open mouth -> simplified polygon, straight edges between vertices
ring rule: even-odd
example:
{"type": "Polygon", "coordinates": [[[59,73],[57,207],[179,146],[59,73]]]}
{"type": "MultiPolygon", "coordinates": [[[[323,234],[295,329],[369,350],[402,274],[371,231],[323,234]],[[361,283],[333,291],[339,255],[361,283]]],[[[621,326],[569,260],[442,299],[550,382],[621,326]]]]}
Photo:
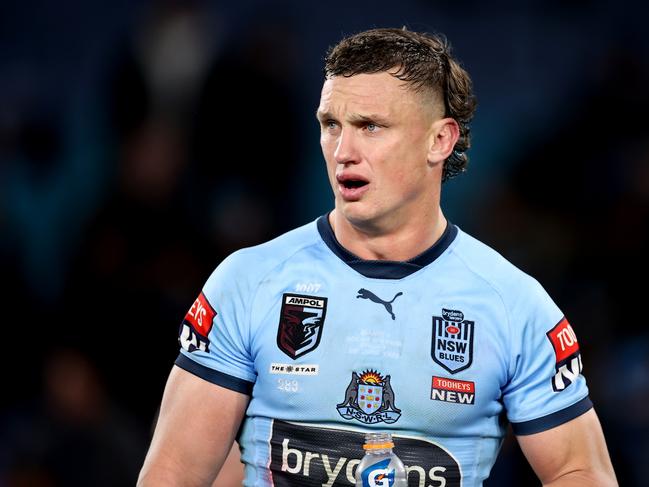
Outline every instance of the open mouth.
{"type": "Polygon", "coordinates": [[[366,191],[369,186],[369,181],[364,178],[363,176],[351,173],[338,174],[336,177],[338,184],[338,190],[342,198],[346,201],[358,201],[366,191]]]}
{"type": "Polygon", "coordinates": [[[346,188],[347,189],[353,189],[362,187],[367,185],[368,183],[367,181],[356,179],[349,179],[341,182],[342,186],[346,188]]]}

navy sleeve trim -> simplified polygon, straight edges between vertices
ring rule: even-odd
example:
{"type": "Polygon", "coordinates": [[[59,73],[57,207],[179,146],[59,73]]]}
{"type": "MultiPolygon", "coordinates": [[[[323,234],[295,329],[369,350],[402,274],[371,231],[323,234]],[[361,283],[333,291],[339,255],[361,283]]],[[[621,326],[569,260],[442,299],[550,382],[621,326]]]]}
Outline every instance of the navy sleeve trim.
{"type": "Polygon", "coordinates": [[[251,396],[254,383],[211,369],[188,358],[184,354],[180,353],[174,363],[181,368],[207,381],[234,391],[242,393],[251,396]]]}
{"type": "Polygon", "coordinates": [[[542,432],[567,422],[583,414],[592,408],[593,404],[588,396],[574,404],[564,409],[543,417],[528,421],[511,424],[515,435],[527,435],[542,432]]]}

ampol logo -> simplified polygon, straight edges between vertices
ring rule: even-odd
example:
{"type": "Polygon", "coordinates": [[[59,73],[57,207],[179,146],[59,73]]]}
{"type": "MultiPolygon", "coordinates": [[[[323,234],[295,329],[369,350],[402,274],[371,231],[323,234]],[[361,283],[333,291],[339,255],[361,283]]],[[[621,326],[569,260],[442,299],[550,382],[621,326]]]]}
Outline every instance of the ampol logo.
{"type": "Polygon", "coordinates": [[[327,298],[287,293],[283,295],[277,338],[278,348],[292,359],[296,359],[316,349],[320,342],[322,335],[327,305],[327,298]]]}

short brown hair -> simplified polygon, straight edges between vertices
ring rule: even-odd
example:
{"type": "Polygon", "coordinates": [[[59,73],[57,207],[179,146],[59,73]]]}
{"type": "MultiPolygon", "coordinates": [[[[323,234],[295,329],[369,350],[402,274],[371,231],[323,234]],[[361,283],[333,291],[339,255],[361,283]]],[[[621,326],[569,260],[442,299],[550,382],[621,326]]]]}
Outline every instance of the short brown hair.
{"type": "Polygon", "coordinates": [[[445,117],[451,117],[457,121],[460,131],[460,136],[451,154],[444,163],[442,181],[445,181],[465,171],[468,160],[466,153],[470,146],[470,129],[469,124],[475,111],[476,101],[472,91],[472,83],[468,74],[451,55],[451,47],[444,35],[414,32],[404,29],[382,28],[365,31],[345,38],[327,52],[324,69],[325,77],[342,76],[348,77],[360,74],[371,74],[390,70],[396,67],[398,71],[392,74],[397,78],[406,82],[417,92],[428,90],[443,96],[445,117]]]}

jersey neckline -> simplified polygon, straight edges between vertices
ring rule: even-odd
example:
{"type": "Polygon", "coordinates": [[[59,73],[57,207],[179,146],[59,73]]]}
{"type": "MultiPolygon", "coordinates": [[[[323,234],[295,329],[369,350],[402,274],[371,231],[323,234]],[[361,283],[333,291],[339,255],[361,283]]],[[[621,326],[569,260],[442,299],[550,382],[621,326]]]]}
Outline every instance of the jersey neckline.
{"type": "Polygon", "coordinates": [[[446,250],[455,239],[458,233],[458,228],[449,221],[441,237],[429,248],[412,259],[405,261],[373,260],[365,260],[350,252],[339,243],[330,224],[327,213],[317,219],[317,229],[323,241],[333,253],[349,266],[365,277],[383,279],[399,279],[409,276],[433,262],[446,250]]]}

